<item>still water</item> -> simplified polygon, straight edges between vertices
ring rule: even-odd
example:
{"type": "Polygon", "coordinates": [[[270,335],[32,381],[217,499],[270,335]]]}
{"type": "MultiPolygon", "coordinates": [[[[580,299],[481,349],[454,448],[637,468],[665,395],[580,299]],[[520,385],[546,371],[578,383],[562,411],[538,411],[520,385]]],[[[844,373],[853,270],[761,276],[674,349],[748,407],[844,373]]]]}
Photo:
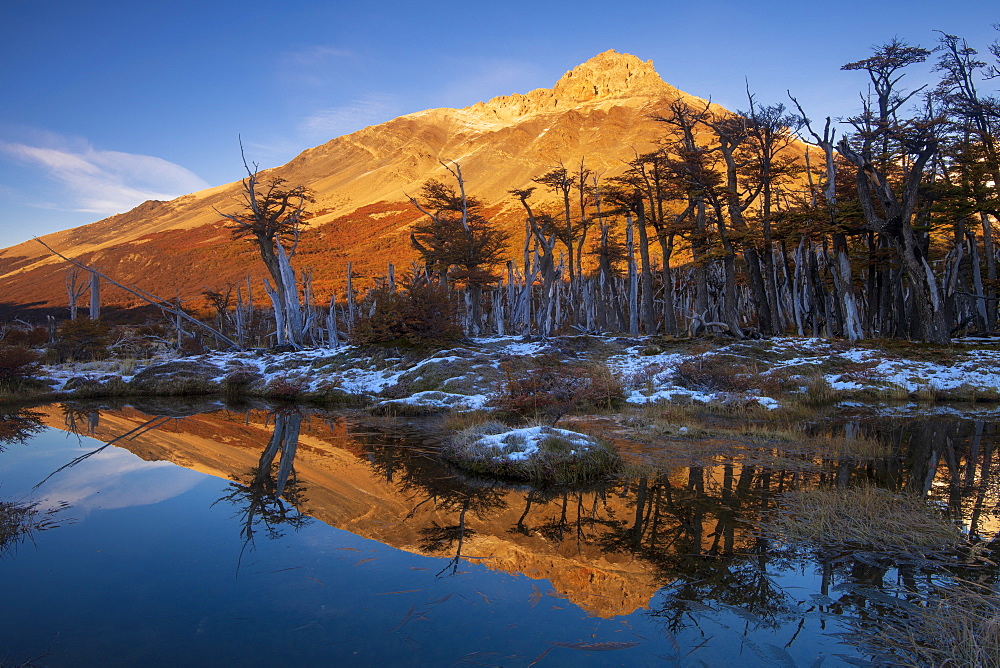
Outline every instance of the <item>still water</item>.
{"type": "Polygon", "coordinates": [[[891,456],[878,460],[728,457],[666,467],[657,474],[581,490],[534,490],[467,478],[434,457],[441,430],[435,421],[376,418],[357,412],[324,412],[291,408],[197,412],[168,404],[144,409],[52,404],[32,410],[40,426],[0,444],[0,498],[51,510],[55,527],[36,533],[0,557],[0,665],[100,666],[253,665],[740,666],[834,666],[863,662],[865,657],[849,643],[850,622],[866,604],[856,586],[881,587],[934,574],[880,560],[780,545],[760,532],[760,522],[779,505],[783,491],[866,482],[932,496],[965,530],[989,538],[996,522],[995,427],[986,419],[862,420],[836,428],[870,433],[888,445],[891,456]]]}

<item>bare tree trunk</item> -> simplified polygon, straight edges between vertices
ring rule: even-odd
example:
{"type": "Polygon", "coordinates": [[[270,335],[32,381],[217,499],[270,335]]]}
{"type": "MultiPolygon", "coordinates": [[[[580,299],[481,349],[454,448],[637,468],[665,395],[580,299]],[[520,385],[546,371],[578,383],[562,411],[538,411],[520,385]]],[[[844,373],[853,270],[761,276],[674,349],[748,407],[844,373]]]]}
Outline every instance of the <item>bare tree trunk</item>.
{"type": "Polygon", "coordinates": [[[846,237],[842,234],[834,233],[833,238],[833,256],[831,264],[835,290],[843,318],[843,335],[851,341],[855,342],[863,338],[861,320],[854,294],[851,269],[847,246],[846,237]]]}
{"type": "Polygon", "coordinates": [[[90,319],[97,321],[100,317],[101,304],[100,287],[100,275],[94,271],[90,271],[90,319]]]}
{"type": "Polygon", "coordinates": [[[673,278],[670,263],[673,247],[673,235],[659,233],[658,240],[660,245],[663,261],[661,272],[661,277],[663,293],[663,330],[666,335],[676,335],[678,330],[675,308],[673,278]]]}
{"type": "Polygon", "coordinates": [[[976,235],[973,230],[966,230],[966,237],[970,252],[970,262],[975,300],[974,306],[977,317],[977,326],[980,332],[985,334],[991,331],[989,322],[987,301],[982,278],[981,266],[976,235]]]}
{"type": "Polygon", "coordinates": [[[641,317],[644,333],[650,336],[656,332],[653,279],[650,259],[648,238],[644,213],[644,208],[640,199],[637,212],[636,223],[639,238],[641,297],[641,317]]]}
{"type": "Polygon", "coordinates": [[[79,278],[79,271],[75,268],[67,272],[65,279],[65,284],[67,292],[70,315],[70,320],[76,320],[78,312],[78,301],[80,296],[86,291],[88,286],[84,283],[78,282],[79,278]]]}
{"type": "Polygon", "coordinates": [[[987,312],[987,323],[988,331],[992,332],[996,327],[996,303],[997,260],[993,237],[993,228],[991,222],[991,214],[981,213],[984,247],[984,253],[986,260],[987,278],[988,284],[986,295],[989,305],[987,312]]]}
{"type": "Polygon", "coordinates": [[[639,329],[638,279],[635,258],[634,231],[634,224],[631,215],[627,215],[627,221],[626,238],[628,262],[628,282],[629,332],[630,336],[639,336],[639,329]]]}

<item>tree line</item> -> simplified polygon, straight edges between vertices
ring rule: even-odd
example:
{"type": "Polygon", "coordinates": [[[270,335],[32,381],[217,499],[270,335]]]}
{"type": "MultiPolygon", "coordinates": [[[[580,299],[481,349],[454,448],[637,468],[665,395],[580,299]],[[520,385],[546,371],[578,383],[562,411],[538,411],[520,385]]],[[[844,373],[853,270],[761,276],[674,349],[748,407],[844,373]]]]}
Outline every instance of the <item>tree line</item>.
{"type": "MultiPolygon", "coordinates": [[[[623,172],[610,178],[589,168],[585,158],[574,164],[558,163],[526,187],[510,189],[511,200],[524,214],[523,244],[511,258],[511,234],[488,215],[456,161],[442,162],[449,179],[428,181],[410,201],[423,217],[411,227],[410,242],[421,258],[397,280],[395,266],[364,296],[355,289],[349,264],[345,290],[318,306],[308,270],[296,272],[291,265],[312,197],[307,190],[276,177],[261,180],[254,165],[243,183],[244,207],[237,213],[223,213],[236,236],[255,243],[270,276],[264,288],[273,305],[273,344],[336,344],[384,308],[401,309],[408,294],[419,304],[398,321],[435,311],[434,327],[453,315],[466,335],[527,334],[546,336],[561,332],[691,335],[713,332],[739,337],[790,334],[858,339],[881,337],[944,343],[959,332],[991,333],[996,329],[998,290],[996,234],[1000,153],[997,144],[1000,100],[979,90],[1000,76],[1000,42],[983,57],[958,36],[942,33],[931,50],[896,39],[874,47],[869,57],[841,67],[869,76],[858,113],[846,119],[813,122],[798,102],[763,104],[747,89],[747,108],[731,113],[711,104],[675,99],[656,118],[663,131],[650,150],[635,153],[623,172]],[[907,70],[930,59],[936,83],[907,89],[907,70]]],[[[250,325],[260,320],[249,284],[232,297],[206,292],[219,314],[211,335],[247,346],[250,325]]],[[[83,289],[67,283],[72,305],[83,289]]],[[[380,313],[386,323],[399,313],[380,313]]]]}
{"type": "Polygon", "coordinates": [[[501,330],[549,334],[559,329],[677,335],[714,329],[738,336],[795,333],[849,338],[892,337],[943,343],[961,331],[992,332],[996,325],[997,279],[995,232],[1000,174],[997,146],[998,99],[980,92],[977,86],[999,76],[1000,46],[992,44],[993,65],[986,63],[962,38],[942,33],[933,51],[895,39],[875,48],[868,58],[843,65],[842,69],[864,71],[871,80],[859,113],[843,121],[848,130],[840,135],[831,117],[820,126],[809,119],[797,100],[765,106],[748,91],[748,108],[734,113],[677,100],[658,118],[664,130],[652,151],[636,154],[623,174],[604,180],[585,166],[558,164],[528,187],[509,191],[525,212],[523,259],[505,262],[505,235],[483,217],[481,203],[469,195],[459,165],[449,164],[455,186],[432,180],[413,203],[428,219],[414,227],[412,239],[434,280],[460,282],[471,305],[464,324],[470,333],[501,330]],[[907,68],[932,58],[937,84],[908,90],[903,83],[907,68]],[[542,208],[531,205],[538,187],[555,194],[560,205],[542,208]]]}

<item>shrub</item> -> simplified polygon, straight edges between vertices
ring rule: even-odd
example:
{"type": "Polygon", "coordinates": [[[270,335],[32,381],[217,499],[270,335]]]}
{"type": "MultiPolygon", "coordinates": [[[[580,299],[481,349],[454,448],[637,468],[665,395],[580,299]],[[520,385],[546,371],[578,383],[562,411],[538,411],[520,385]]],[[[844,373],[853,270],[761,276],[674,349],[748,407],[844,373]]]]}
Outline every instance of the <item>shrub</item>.
{"type": "Polygon", "coordinates": [[[104,322],[83,318],[65,321],[58,326],[56,342],[53,346],[59,362],[70,360],[86,361],[106,358],[109,342],[110,326],[104,322]]]}
{"type": "Polygon", "coordinates": [[[2,337],[2,342],[8,345],[41,346],[47,343],[49,338],[48,328],[43,326],[28,327],[26,326],[15,325],[10,327],[2,337]]]}
{"type": "Polygon", "coordinates": [[[151,356],[159,348],[165,347],[165,328],[161,325],[117,325],[110,330],[109,337],[108,354],[113,357],[123,359],[143,359],[151,356]]]}
{"type": "Polygon", "coordinates": [[[39,352],[20,345],[0,345],[0,385],[10,387],[18,384],[29,378],[39,369],[42,356],[39,352]]]}
{"type": "Polygon", "coordinates": [[[305,391],[306,385],[298,380],[283,376],[278,376],[271,379],[266,385],[264,389],[264,395],[268,398],[276,400],[293,401],[305,391]]]}
{"type": "Polygon", "coordinates": [[[702,355],[680,363],[675,370],[678,385],[696,390],[713,392],[718,391],[741,392],[760,385],[754,381],[755,370],[745,364],[739,363],[729,356],[717,355],[702,355]]]}
{"type": "Polygon", "coordinates": [[[626,396],[621,382],[608,368],[601,365],[588,365],[564,362],[556,355],[542,355],[532,359],[527,366],[522,362],[511,360],[500,363],[504,377],[492,402],[500,411],[519,416],[524,419],[542,419],[554,425],[560,417],[571,410],[580,408],[603,409],[612,408],[621,404],[626,396]]]}
{"type": "Polygon", "coordinates": [[[361,317],[356,320],[352,335],[352,342],[363,345],[404,346],[424,346],[439,345],[460,339],[464,335],[458,323],[456,308],[446,288],[436,284],[414,283],[402,290],[392,290],[386,286],[380,286],[369,291],[360,305],[361,317]]]}
{"type": "Polygon", "coordinates": [[[260,382],[262,378],[261,374],[251,367],[243,366],[239,366],[230,370],[223,379],[222,384],[223,391],[227,398],[232,399],[241,398],[249,393],[254,384],[260,382]]]}

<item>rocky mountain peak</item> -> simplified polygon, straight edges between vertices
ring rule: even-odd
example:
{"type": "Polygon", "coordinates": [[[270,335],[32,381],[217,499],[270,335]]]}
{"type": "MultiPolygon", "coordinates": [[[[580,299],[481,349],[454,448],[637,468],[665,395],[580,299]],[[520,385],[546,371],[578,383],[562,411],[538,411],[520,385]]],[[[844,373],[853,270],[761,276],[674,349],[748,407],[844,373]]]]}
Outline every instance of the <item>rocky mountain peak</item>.
{"type": "Polygon", "coordinates": [[[654,97],[664,99],[681,95],[679,91],[665,82],[655,70],[652,61],[644,61],[633,55],[620,53],[612,49],[599,54],[564,74],[551,89],[537,89],[528,93],[496,97],[487,102],[474,105],[467,110],[482,115],[483,119],[508,122],[517,117],[529,114],[564,110],[587,104],[598,104],[606,100],[629,98],[638,99],[654,97]]]}
{"type": "Polygon", "coordinates": [[[612,49],[597,55],[566,73],[555,85],[551,92],[558,98],[578,103],[600,98],[640,95],[646,93],[662,92],[666,85],[654,68],[652,61],[643,61],[632,54],[621,54],[612,49]]]}

